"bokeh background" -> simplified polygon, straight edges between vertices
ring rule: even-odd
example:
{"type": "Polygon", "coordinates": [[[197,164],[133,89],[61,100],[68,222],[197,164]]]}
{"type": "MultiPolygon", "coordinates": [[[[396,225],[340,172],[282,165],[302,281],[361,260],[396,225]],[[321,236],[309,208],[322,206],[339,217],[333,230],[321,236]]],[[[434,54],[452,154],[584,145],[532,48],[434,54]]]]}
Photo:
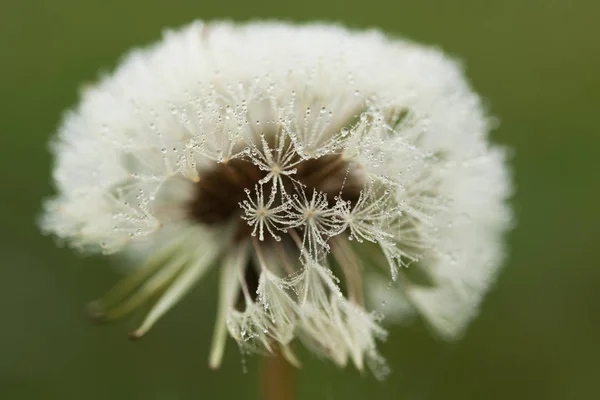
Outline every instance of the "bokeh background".
{"type": "Polygon", "coordinates": [[[235,344],[230,340],[222,369],[215,373],[206,367],[215,309],[214,273],[139,342],[128,342],[126,334],[137,322],[129,319],[109,326],[96,327],[84,318],[83,306],[111,286],[119,278],[109,259],[81,257],[69,250],[56,247],[51,238],[40,236],[35,223],[42,198],[53,192],[49,182],[51,159],[46,146],[65,109],[77,102],[79,85],[114,67],[119,57],[129,48],[156,40],[165,26],[175,27],[195,19],[230,18],[236,20],[273,18],[297,21],[338,21],[353,27],[375,27],[439,47],[463,59],[474,88],[486,98],[491,111],[502,121],[492,140],[514,148],[513,165],[517,191],[513,201],[519,224],[508,238],[510,253],[506,267],[482,307],[482,312],[459,343],[445,343],[433,337],[420,322],[392,329],[390,340],[381,346],[394,371],[383,384],[350,368],[341,371],[302,352],[305,366],[297,375],[297,399],[600,399],[600,200],[600,134],[600,2],[593,0],[500,0],[344,1],[306,0],[293,2],[269,0],[178,1],[58,0],[1,0],[0,9],[0,399],[18,399],[258,399],[258,357],[242,359],[235,344]]]}

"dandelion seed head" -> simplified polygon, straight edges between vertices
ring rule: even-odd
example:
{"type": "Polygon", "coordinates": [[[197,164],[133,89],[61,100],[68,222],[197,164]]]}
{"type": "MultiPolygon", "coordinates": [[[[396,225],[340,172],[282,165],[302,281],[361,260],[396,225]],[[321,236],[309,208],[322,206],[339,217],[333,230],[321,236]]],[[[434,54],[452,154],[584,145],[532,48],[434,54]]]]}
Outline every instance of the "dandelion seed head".
{"type": "Polygon", "coordinates": [[[130,53],[116,70],[83,93],[80,104],[67,114],[54,142],[56,196],[46,202],[41,228],[85,252],[124,253],[145,261],[95,305],[104,319],[117,318],[150,301],[155,303],[133,337],[143,336],[213,266],[221,271],[216,327],[209,364],[219,366],[228,332],[245,352],[267,353],[279,348],[295,364],[293,349],[297,339],[320,356],[344,367],[349,361],[361,370],[367,365],[379,377],[388,371],[376,345],[387,336],[380,319],[368,302],[373,286],[367,283],[384,277],[393,283],[385,297],[390,303],[403,302],[402,315],[421,315],[443,338],[457,338],[474,315],[502,260],[501,236],[510,225],[510,212],[505,202],[511,191],[503,149],[488,142],[488,120],[457,64],[439,51],[371,31],[355,32],[337,26],[258,23],[244,25],[196,22],[178,31],[168,31],[158,44],[130,53]]]}

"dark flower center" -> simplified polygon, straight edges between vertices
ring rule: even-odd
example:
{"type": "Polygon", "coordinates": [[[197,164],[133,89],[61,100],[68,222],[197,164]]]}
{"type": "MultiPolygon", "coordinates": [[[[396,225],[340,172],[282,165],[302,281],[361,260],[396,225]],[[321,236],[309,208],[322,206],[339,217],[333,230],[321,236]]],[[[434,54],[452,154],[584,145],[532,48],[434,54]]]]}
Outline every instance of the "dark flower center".
{"type": "MultiPolygon", "coordinates": [[[[211,225],[225,222],[231,218],[240,215],[239,202],[246,198],[245,189],[253,190],[260,180],[266,177],[268,172],[262,170],[251,162],[241,159],[232,159],[225,163],[216,163],[212,169],[201,175],[196,194],[189,206],[189,211],[192,218],[200,223],[211,225]]],[[[363,186],[360,178],[349,171],[350,164],[337,155],[328,155],[315,159],[311,159],[301,162],[295,167],[297,171],[290,177],[304,185],[302,188],[308,197],[314,190],[324,193],[331,205],[334,197],[341,195],[344,200],[353,202],[357,200],[363,186]]],[[[283,177],[283,185],[288,193],[298,192],[298,185],[294,186],[291,178],[283,177]]],[[[244,221],[240,220],[241,224],[246,225],[244,221]]]]}

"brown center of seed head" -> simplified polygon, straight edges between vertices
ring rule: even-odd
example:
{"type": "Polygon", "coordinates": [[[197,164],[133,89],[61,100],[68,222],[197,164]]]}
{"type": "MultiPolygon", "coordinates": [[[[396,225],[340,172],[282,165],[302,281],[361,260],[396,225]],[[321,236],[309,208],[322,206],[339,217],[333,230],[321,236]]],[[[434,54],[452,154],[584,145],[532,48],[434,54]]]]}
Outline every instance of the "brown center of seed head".
{"type": "MultiPolygon", "coordinates": [[[[193,219],[201,223],[211,225],[222,223],[241,215],[239,203],[246,198],[245,188],[253,191],[256,184],[268,174],[250,161],[240,159],[232,159],[225,163],[215,163],[214,167],[201,175],[200,180],[197,185],[196,194],[189,206],[189,211],[193,219]]],[[[314,189],[325,194],[331,207],[333,199],[341,193],[343,200],[352,202],[356,201],[362,188],[361,179],[349,170],[349,163],[343,160],[340,155],[327,155],[319,158],[306,160],[296,165],[297,172],[290,177],[304,185],[303,189],[298,189],[298,185],[294,186],[291,179],[283,176],[283,184],[288,194],[303,190],[309,199],[314,189]]],[[[246,222],[240,219],[240,233],[249,233],[246,222]]],[[[264,192],[270,193],[270,182],[264,192]]],[[[238,233],[238,239],[242,239],[238,233]]]]}

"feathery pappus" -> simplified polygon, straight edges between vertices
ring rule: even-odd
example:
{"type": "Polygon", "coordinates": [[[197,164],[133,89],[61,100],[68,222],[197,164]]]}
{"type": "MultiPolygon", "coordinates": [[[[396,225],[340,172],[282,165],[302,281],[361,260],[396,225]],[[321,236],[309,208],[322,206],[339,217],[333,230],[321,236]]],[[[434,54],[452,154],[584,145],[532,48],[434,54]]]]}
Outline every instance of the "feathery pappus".
{"type": "Polygon", "coordinates": [[[122,282],[93,305],[94,315],[103,320],[115,319],[147,304],[153,304],[133,337],[144,334],[212,268],[219,269],[220,278],[216,322],[209,363],[213,368],[219,367],[228,335],[235,339],[243,351],[262,353],[278,351],[293,364],[299,364],[292,347],[297,340],[317,354],[343,367],[350,361],[359,369],[369,366],[377,376],[384,376],[388,369],[376,345],[387,336],[376,304],[385,298],[384,314],[391,322],[418,314],[444,338],[457,337],[475,314],[503,259],[502,237],[511,224],[511,214],[506,202],[511,192],[505,149],[488,142],[489,121],[478,97],[469,86],[458,64],[438,50],[384,35],[376,30],[354,31],[332,25],[293,25],[281,23],[195,22],[179,30],[167,32],[159,43],[127,54],[115,71],[84,90],[80,104],[67,114],[51,147],[56,159],[54,178],[57,195],[46,202],[41,228],[84,252],[122,253],[141,261],[122,282]]]}

